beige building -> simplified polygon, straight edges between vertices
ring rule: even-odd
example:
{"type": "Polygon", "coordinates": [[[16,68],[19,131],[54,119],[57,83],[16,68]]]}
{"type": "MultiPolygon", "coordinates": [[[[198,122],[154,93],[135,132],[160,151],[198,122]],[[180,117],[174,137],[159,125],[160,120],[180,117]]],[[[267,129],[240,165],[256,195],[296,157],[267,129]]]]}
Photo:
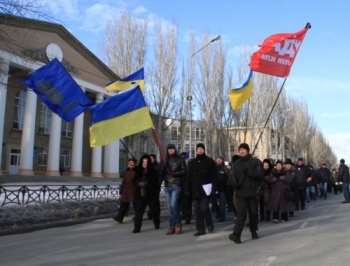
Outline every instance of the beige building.
{"type": "Polygon", "coordinates": [[[0,49],[0,140],[2,144],[0,151],[0,174],[37,175],[57,176],[60,162],[64,165],[65,173],[72,176],[119,177],[119,140],[104,147],[90,148],[89,141],[89,126],[91,122],[90,112],[86,111],[73,121],[68,123],[49,110],[34,93],[16,80],[24,80],[30,73],[46,64],[54,58],[58,59],[85,93],[93,102],[97,103],[112,95],[106,92],[104,88],[105,84],[120,78],[114,73],[61,25],[11,16],[1,15],[0,16],[0,32],[1,36],[0,49]]]}

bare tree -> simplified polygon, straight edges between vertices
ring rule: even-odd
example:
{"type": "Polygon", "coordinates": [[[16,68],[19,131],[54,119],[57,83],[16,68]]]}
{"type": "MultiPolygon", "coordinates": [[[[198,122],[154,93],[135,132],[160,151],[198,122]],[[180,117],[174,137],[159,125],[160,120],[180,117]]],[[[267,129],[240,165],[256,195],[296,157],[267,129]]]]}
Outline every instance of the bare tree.
{"type": "Polygon", "coordinates": [[[178,66],[178,28],[175,22],[168,26],[167,26],[158,18],[155,28],[156,35],[153,44],[153,48],[154,60],[150,67],[149,76],[149,85],[147,88],[147,97],[151,110],[157,116],[156,127],[161,139],[163,138],[165,132],[169,126],[165,122],[165,118],[175,117],[174,116],[176,109],[176,101],[178,77],[177,78],[178,66]]]}
{"type": "MultiPolygon", "coordinates": [[[[147,33],[148,19],[137,19],[133,17],[130,11],[122,11],[119,15],[114,17],[113,20],[108,22],[105,27],[104,37],[100,44],[100,48],[102,56],[112,70],[121,77],[125,77],[129,75],[142,67],[144,64],[147,51],[147,33]]],[[[124,138],[125,144],[132,153],[134,152],[134,143],[137,139],[138,134],[135,134],[124,138]]]]}

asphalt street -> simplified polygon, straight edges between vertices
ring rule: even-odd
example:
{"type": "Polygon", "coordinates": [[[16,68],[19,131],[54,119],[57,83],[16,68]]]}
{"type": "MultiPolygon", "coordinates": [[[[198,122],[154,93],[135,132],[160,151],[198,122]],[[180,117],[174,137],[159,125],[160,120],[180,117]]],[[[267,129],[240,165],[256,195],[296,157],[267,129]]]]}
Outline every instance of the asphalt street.
{"type": "Polygon", "coordinates": [[[151,221],[144,218],[143,225],[140,233],[133,234],[132,215],[126,217],[123,224],[119,224],[111,219],[103,219],[83,224],[41,230],[24,234],[11,235],[0,237],[0,265],[106,265],[260,265],[294,265],[350,265],[350,204],[342,204],[343,195],[330,194],[327,200],[320,199],[316,202],[307,203],[306,210],[297,211],[288,222],[276,224],[269,222],[259,223],[259,240],[252,240],[249,229],[245,228],[242,235],[242,244],[236,244],[227,239],[233,228],[233,215],[229,212],[226,222],[220,223],[215,222],[215,231],[199,237],[192,236],[196,231],[194,223],[183,226],[183,233],[178,235],[164,235],[168,227],[166,210],[161,212],[161,226],[160,230],[155,230],[151,221]]]}

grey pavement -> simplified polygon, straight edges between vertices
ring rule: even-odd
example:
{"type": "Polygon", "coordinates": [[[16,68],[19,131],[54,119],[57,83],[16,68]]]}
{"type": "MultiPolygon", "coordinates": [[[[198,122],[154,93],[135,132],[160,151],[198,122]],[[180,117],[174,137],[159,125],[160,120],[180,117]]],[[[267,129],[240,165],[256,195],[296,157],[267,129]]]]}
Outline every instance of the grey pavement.
{"type": "Polygon", "coordinates": [[[123,224],[119,224],[110,219],[103,219],[77,225],[47,229],[25,234],[11,235],[0,237],[0,265],[171,265],[287,265],[350,265],[350,204],[340,204],[344,199],[342,194],[338,195],[330,194],[327,200],[322,199],[307,204],[306,210],[296,212],[294,217],[286,223],[260,223],[259,230],[260,239],[252,241],[249,229],[245,228],[242,235],[242,244],[236,244],[227,239],[233,228],[233,218],[232,213],[228,213],[227,221],[223,223],[215,223],[215,231],[199,237],[192,236],[196,232],[194,224],[184,225],[182,234],[166,236],[165,232],[168,227],[166,211],[162,211],[161,218],[162,222],[160,230],[155,230],[151,221],[144,219],[141,233],[132,234],[133,225],[130,217],[126,217],[123,224]]]}

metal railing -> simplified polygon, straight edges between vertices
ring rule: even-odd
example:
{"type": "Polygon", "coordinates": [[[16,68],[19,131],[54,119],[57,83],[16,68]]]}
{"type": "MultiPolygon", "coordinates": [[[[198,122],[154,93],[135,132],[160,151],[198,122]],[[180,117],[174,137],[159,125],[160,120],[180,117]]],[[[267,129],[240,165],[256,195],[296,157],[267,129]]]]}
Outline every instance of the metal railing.
{"type": "MultiPolygon", "coordinates": [[[[8,205],[9,204],[24,205],[32,203],[41,203],[69,201],[73,201],[92,200],[102,198],[115,198],[120,199],[119,186],[113,187],[109,185],[102,187],[95,185],[88,187],[80,185],[51,185],[49,186],[45,185],[41,186],[18,186],[18,188],[12,188],[17,186],[11,185],[10,188],[5,188],[4,186],[0,186],[0,206],[8,205]]],[[[160,192],[164,199],[164,188],[162,185],[160,192]]]]}
{"type": "Polygon", "coordinates": [[[98,187],[96,184],[91,187],[87,187],[80,185],[75,186],[69,185],[52,185],[48,186],[44,185],[38,188],[30,188],[30,186],[21,186],[18,188],[5,188],[4,186],[0,186],[0,203],[2,200],[1,206],[12,204],[23,205],[31,203],[46,203],[54,201],[59,202],[68,200],[73,201],[91,200],[95,199],[115,197],[119,199],[120,197],[119,190],[119,186],[115,187],[108,185],[104,187],[98,187]]]}

